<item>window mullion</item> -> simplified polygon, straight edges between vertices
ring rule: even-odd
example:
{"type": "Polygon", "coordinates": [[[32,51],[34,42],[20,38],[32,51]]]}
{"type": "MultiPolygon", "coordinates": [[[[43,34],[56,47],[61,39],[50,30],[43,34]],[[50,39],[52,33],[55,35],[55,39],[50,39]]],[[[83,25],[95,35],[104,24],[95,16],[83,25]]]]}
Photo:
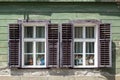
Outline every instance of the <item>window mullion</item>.
{"type": "MultiPolygon", "coordinates": [[[[22,29],[22,66],[24,66],[24,60],[25,62],[24,57],[24,28],[23,28],[22,29]]],[[[23,27],[23,24],[22,26],[23,27]]]]}
{"type": "Polygon", "coordinates": [[[95,27],[95,33],[97,34],[94,34],[96,39],[95,44],[95,48],[94,46],[95,50],[94,52],[96,53],[94,53],[95,57],[94,59],[95,61],[95,66],[99,67],[98,66],[98,26],[95,27]]]}
{"type": "Polygon", "coordinates": [[[45,41],[44,39],[45,44],[45,48],[43,49],[45,49],[44,56],[45,60],[44,58],[45,62],[45,67],[47,65],[46,62],[47,64],[46,59],[46,51],[47,49],[46,44],[47,40],[46,42],[47,38],[47,24],[45,27],[45,41]]]}

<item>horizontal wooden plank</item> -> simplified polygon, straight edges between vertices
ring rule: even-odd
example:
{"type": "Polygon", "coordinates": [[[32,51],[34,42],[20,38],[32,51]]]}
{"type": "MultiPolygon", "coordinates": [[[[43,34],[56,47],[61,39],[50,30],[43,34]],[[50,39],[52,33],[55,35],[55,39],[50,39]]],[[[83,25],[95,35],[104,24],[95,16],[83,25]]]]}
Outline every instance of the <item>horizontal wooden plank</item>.
{"type": "Polygon", "coordinates": [[[50,13],[44,13],[37,15],[38,14],[34,15],[36,14],[31,14],[29,15],[29,19],[33,20],[38,19],[42,20],[46,19],[48,19],[46,20],[51,19],[51,15],[48,14],[50,13]]]}
{"type": "Polygon", "coordinates": [[[2,19],[6,20],[7,19],[15,20],[13,19],[24,19],[24,15],[16,14],[1,14],[0,16],[0,20],[2,19]]]}
{"type": "Polygon", "coordinates": [[[0,34],[3,33],[8,33],[8,27],[4,27],[0,26],[0,34]]]}
{"type": "Polygon", "coordinates": [[[112,34],[112,40],[120,40],[120,34],[112,34]]]}
{"type": "Polygon", "coordinates": [[[8,54],[9,50],[8,52],[8,48],[0,48],[0,54],[8,54]]]}
{"type": "Polygon", "coordinates": [[[0,63],[2,61],[7,62],[8,60],[8,55],[2,55],[4,54],[0,55],[0,63]]]}
{"type": "Polygon", "coordinates": [[[112,33],[114,34],[115,33],[119,34],[120,32],[120,25],[118,26],[112,26],[112,33]]]}
{"type": "MultiPolygon", "coordinates": [[[[102,22],[106,23],[110,23],[112,27],[113,25],[113,27],[116,26],[120,26],[119,22],[120,24],[120,16],[119,19],[103,19],[102,22]]],[[[114,18],[114,17],[113,16],[113,18],[114,18]]]]}
{"type": "Polygon", "coordinates": [[[0,26],[6,26],[7,28],[8,24],[13,23],[17,23],[17,19],[13,20],[5,19],[7,20],[1,19],[0,20],[0,26]]]}

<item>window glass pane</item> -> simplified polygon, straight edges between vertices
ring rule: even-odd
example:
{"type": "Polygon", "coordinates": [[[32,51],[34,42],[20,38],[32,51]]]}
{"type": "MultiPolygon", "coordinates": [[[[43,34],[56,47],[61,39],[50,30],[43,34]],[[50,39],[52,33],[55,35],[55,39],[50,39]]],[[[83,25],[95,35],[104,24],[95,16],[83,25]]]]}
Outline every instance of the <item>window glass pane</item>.
{"type": "Polygon", "coordinates": [[[36,38],[45,38],[45,27],[36,27],[36,38]]]}
{"type": "Polygon", "coordinates": [[[74,57],[74,65],[76,66],[83,65],[83,56],[79,54],[75,54],[74,57]]]}
{"type": "Polygon", "coordinates": [[[45,42],[36,42],[36,53],[44,53],[45,51],[45,42]]]}
{"type": "Polygon", "coordinates": [[[33,53],[33,43],[31,42],[24,42],[24,53],[33,53]]]}
{"type": "Polygon", "coordinates": [[[74,34],[75,38],[83,38],[83,27],[75,27],[75,29],[74,34]]]}
{"type": "Polygon", "coordinates": [[[25,54],[24,57],[24,65],[33,65],[33,55],[31,54],[25,54]]]}
{"type": "Polygon", "coordinates": [[[75,52],[73,53],[83,53],[83,42],[75,42],[74,45],[74,50],[75,52]]]}
{"type": "Polygon", "coordinates": [[[36,56],[36,65],[45,65],[45,60],[44,55],[38,54],[36,56]]]}
{"type": "Polygon", "coordinates": [[[86,65],[94,65],[94,55],[92,53],[91,55],[87,54],[86,57],[86,65]]]}
{"type": "Polygon", "coordinates": [[[86,42],[86,53],[94,53],[94,42],[86,42]]]}
{"type": "Polygon", "coordinates": [[[94,27],[86,27],[86,38],[94,38],[94,27]]]}
{"type": "Polygon", "coordinates": [[[33,38],[33,27],[24,27],[24,38],[33,38]]]}

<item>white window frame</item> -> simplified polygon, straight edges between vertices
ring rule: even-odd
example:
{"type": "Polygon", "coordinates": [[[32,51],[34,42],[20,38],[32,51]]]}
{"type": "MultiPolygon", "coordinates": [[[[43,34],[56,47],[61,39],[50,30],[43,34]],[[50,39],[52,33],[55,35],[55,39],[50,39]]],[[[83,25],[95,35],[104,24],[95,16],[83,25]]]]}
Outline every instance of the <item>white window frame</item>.
{"type": "Polygon", "coordinates": [[[74,66],[72,67],[77,68],[94,68],[98,67],[98,35],[99,37],[98,32],[98,25],[94,24],[95,25],[89,25],[85,23],[83,24],[76,24],[78,25],[74,24],[73,27],[74,27],[73,30],[73,62],[74,66]],[[74,43],[77,42],[83,42],[83,54],[82,52],[83,59],[82,57],[83,61],[83,65],[76,66],[74,63],[74,55],[77,54],[82,54],[80,53],[75,53],[74,50],[74,43]],[[85,57],[86,59],[86,54],[89,54],[85,52],[86,50],[86,45],[85,47],[86,43],[85,45],[86,42],[94,42],[94,53],[88,53],[90,54],[94,54],[94,65],[86,65],[86,60],[85,57]],[[94,39],[93,39],[87,38],[89,39],[85,38],[85,28],[87,27],[94,27],[94,39]],[[74,35],[75,27],[82,27],[83,31],[83,38],[75,38],[74,35]]]}
{"type": "Polygon", "coordinates": [[[25,25],[23,22],[22,27],[22,68],[46,68],[47,66],[46,54],[47,52],[46,53],[47,50],[46,45],[47,39],[47,35],[46,37],[47,33],[47,24],[39,24],[35,23],[33,24],[29,23],[25,23],[25,25]],[[24,42],[33,42],[33,65],[32,66],[30,65],[24,65],[24,53],[25,55],[24,50],[24,42]],[[32,26],[33,28],[33,35],[34,33],[33,38],[24,38],[24,27],[28,27],[26,26],[32,26]],[[36,38],[36,27],[45,27],[45,38],[36,38]],[[45,44],[45,53],[36,53],[36,42],[44,42],[45,44]],[[45,64],[46,65],[36,65],[36,54],[42,54],[40,55],[44,54],[45,64]]]}

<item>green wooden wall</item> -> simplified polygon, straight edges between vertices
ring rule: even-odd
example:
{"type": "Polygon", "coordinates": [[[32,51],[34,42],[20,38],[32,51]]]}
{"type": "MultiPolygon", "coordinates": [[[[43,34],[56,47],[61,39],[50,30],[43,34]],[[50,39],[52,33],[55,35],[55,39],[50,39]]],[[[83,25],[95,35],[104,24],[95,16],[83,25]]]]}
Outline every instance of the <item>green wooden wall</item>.
{"type": "Polygon", "coordinates": [[[0,0],[0,2],[115,2],[115,0],[0,0]]]}
{"type": "Polygon", "coordinates": [[[58,23],[67,22],[70,20],[77,19],[84,19],[82,20],[89,19],[95,19],[100,20],[103,22],[111,23],[112,25],[112,39],[113,43],[112,47],[113,61],[113,67],[106,70],[112,73],[120,73],[120,36],[120,9],[116,3],[37,3],[33,2],[35,3],[0,3],[0,67],[4,67],[3,68],[8,66],[8,25],[9,23],[13,23],[17,22],[18,19],[26,19],[28,16],[30,20],[31,19],[35,20],[35,19],[39,20],[44,19],[50,20],[54,23],[58,23]]]}

